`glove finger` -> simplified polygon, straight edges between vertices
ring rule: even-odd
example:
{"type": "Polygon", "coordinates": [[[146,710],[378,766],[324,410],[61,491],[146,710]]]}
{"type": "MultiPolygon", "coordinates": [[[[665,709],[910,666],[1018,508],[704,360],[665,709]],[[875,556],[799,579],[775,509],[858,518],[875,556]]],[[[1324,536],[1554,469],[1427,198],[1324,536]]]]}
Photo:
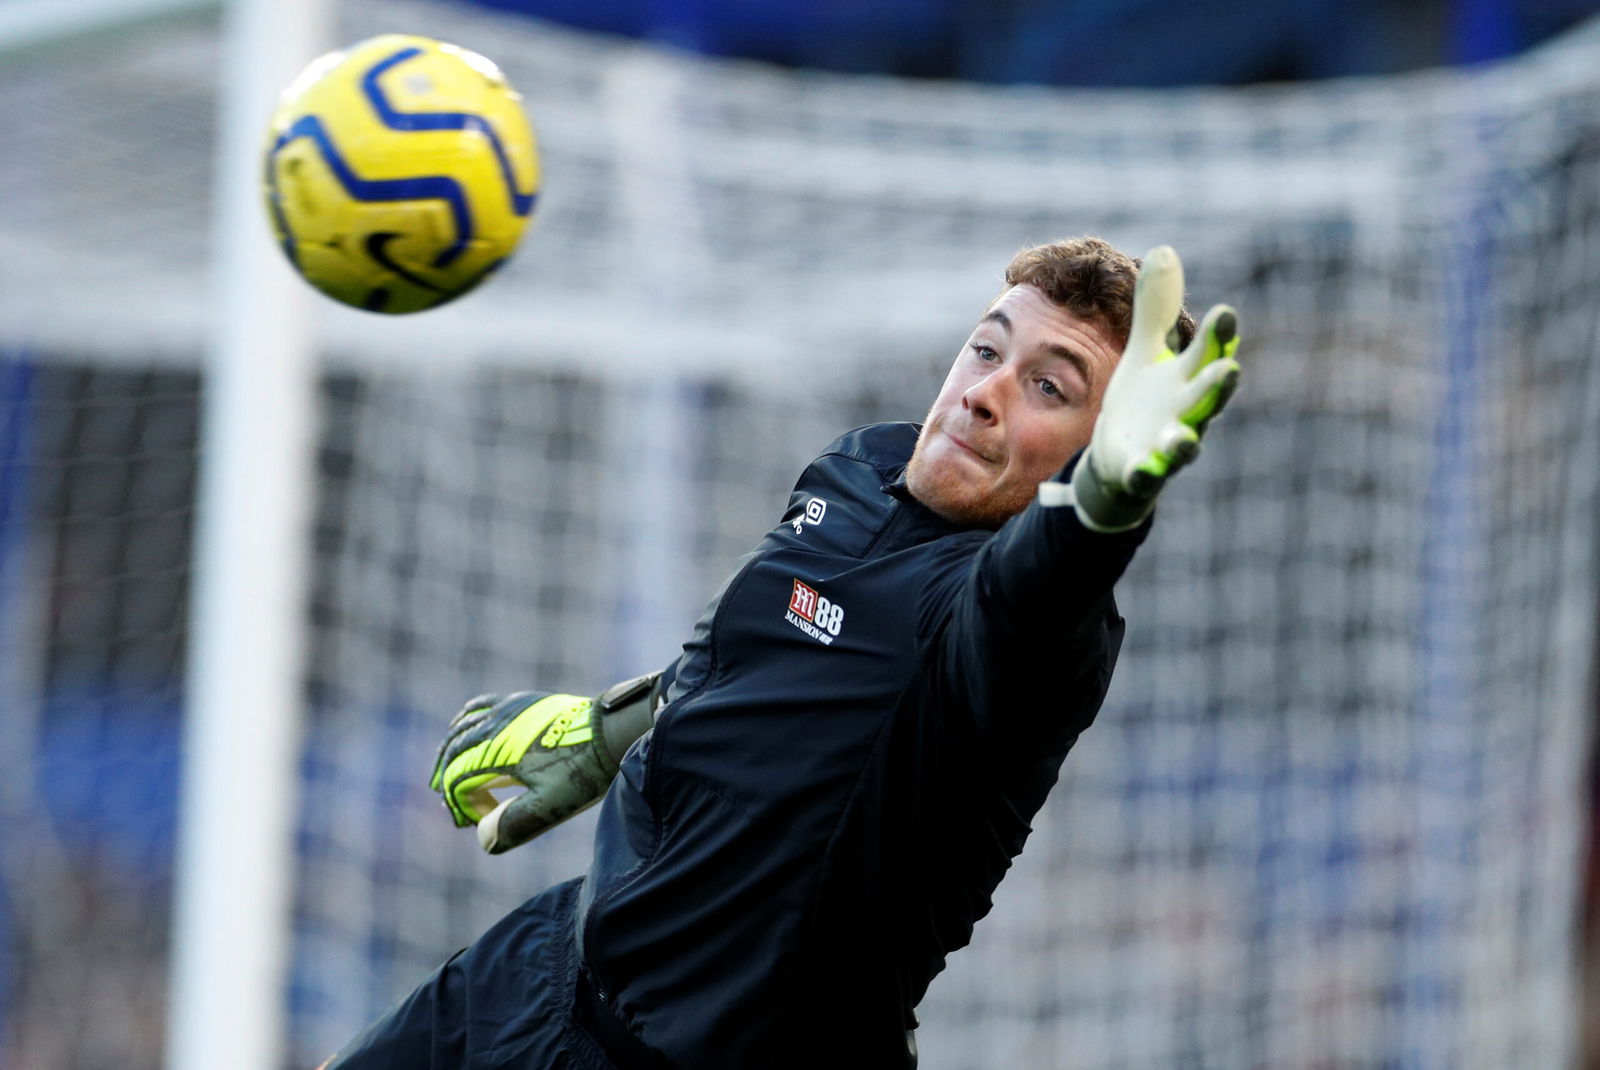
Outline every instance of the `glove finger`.
{"type": "Polygon", "coordinates": [[[1176,425],[1181,431],[1170,436],[1165,445],[1165,452],[1169,462],[1167,473],[1169,477],[1193,461],[1199,454],[1201,447],[1198,433],[1184,425],[1176,425]]]}
{"type": "Polygon", "coordinates": [[[1157,435],[1152,449],[1140,459],[1130,463],[1122,478],[1122,487],[1136,496],[1154,494],[1173,471],[1194,456],[1193,446],[1198,443],[1198,434],[1191,428],[1177,421],[1173,421],[1157,435]]]}
{"type": "Polygon", "coordinates": [[[468,700],[448,723],[446,735],[436,751],[436,758],[429,780],[430,790],[442,791],[442,778],[449,763],[465,746],[472,746],[474,741],[464,741],[463,737],[467,736],[480,728],[506,696],[487,692],[468,700]]]}
{"type": "Polygon", "coordinates": [[[1197,429],[1218,414],[1236,389],[1240,373],[1239,363],[1230,357],[1218,360],[1203,369],[1183,387],[1179,394],[1180,421],[1190,427],[1197,429]]]}
{"type": "Polygon", "coordinates": [[[482,816],[497,806],[498,802],[492,793],[496,789],[520,785],[502,770],[486,770],[475,772],[448,782],[447,788],[440,794],[459,828],[474,824],[481,820],[482,816]]]}
{"type": "Polygon", "coordinates": [[[450,729],[436,751],[436,757],[429,783],[430,788],[436,791],[441,790],[441,781],[450,763],[465,750],[481,743],[486,734],[482,730],[493,711],[491,707],[472,711],[462,711],[451,723],[450,729]]]}
{"type": "Polygon", "coordinates": [[[453,729],[471,715],[487,713],[491,708],[499,704],[506,696],[496,693],[484,693],[469,699],[452,718],[448,727],[453,729]]]}
{"type": "Polygon", "coordinates": [[[1158,452],[1169,463],[1164,474],[1170,475],[1172,471],[1191,460],[1197,451],[1200,438],[1193,428],[1179,422],[1175,422],[1163,432],[1158,440],[1158,452]]]}
{"type": "Polygon", "coordinates": [[[531,733],[536,733],[540,726],[536,719],[519,725],[519,719],[542,701],[550,697],[549,693],[535,692],[516,692],[500,698],[494,706],[474,711],[456,724],[440,747],[437,760],[447,768],[459,758],[470,752],[478,752],[476,762],[479,768],[486,768],[510,765],[519,760],[531,742],[531,733]]]}
{"type": "Polygon", "coordinates": [[[1217,388],[1218,392],[1211,413],[1202,419],[1196,426],[1198,431],[1203,435],[1206,427],[1215,416],[1221,413],[1237,390],[1240,378],[1240,374],[1236,372],[1224,376],[1222,381],[1217,388]]]}
{"type": "Polygon", "coordinates": [[[508,799],[489,811],[477,824],[477,835],[480,845],[484,851],[492,855],[502,853],[520,844],[511,842],[509,834],[502,836],[501,825],[505,813],[518,799],[508,799]]]}
{"type": "Polygon", "coordinates": [[[495,806],[478,823],[479,844],[489,854],[499,854],[528,842],[599,801],[604,792],[585,795],[568,795],[556,800],[535,788],[495,806]]]}
{"type": "Polygon", "coordinates": [[[499,775],[482,784],[463,791],[460,797],[463,803],[462,807],[468,817],[478,821],[482,820],[481,815],[485,815],[498,807],[499,801],[492,792],[496,789],[521,785],[509,776],[499,775]]]}
{"type": "Polygon", "coordinates": [[[478,840],[483,850],[492,855],[502,853],[527,842],[552,827],[556,822],[547,819],[539,807],[536,793],[530,791],[501,803],[487,814],[478,824],[478,840]]]}
{"type": "Polygon", "coordinates": [[[471,724],[452,719],[450,727],[437,749],[430,786],[435,790],[439,790],[438,781],[447,765],[459,753],[463,734],[472,730],[481,720],[475,719],[471,724]]]}
{"type": "Polygon", "coordinates": [[[1175,250],[1162,244],[1146,254],[1136,281],[1132,322],[1125,354],[1134,354],[1148,362],[1157,362],[1168,351],[1167,334],[1177,320],[1181,310],[1184,290],[1184,278],[1181,262],[1175,250]]]}
{"type": "Polygon", "coordinates": [[[1127,491],[1133,497],[1146,499],[1153,498],[1159,491],[1164,483],[1170,467],[1164,458],[1160,458],[1152,455],[1131,470],[1123,483],[1127,491]]]}
{"type": "Polygon", "coordinates": [[[1178,371],[1184,379],[1190,379],[1201,369],[1208,366],[1220,357],[1230,356],[1237,348],[1237,315],[1231,307],[1219,304],[1208,310],[1189,345],[1178,358],[1178,371]]]}

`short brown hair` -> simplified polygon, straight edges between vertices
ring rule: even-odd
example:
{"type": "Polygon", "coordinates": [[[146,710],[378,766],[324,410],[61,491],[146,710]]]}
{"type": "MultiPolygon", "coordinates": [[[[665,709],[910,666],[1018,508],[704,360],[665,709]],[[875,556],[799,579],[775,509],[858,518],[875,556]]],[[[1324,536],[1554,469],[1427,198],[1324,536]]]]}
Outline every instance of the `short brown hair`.
{"type": "MultiPolygon", "coordinates": [[[[1095,322],[1111,332],[1119,346],[1125,346],[1131,328],[1134,292],[1140,261],[1124,253],[1098,237],[1086,236],[1055,241],[1021,250],[1012,259],[1005,272],[1006,286],[1033,285],[1054,303],[1081,318],[1095,322]]],[[[1192,340],[1198,326],[1186,306],[1181,311],[1176,325],[1182,349],[1192,340]]]]}

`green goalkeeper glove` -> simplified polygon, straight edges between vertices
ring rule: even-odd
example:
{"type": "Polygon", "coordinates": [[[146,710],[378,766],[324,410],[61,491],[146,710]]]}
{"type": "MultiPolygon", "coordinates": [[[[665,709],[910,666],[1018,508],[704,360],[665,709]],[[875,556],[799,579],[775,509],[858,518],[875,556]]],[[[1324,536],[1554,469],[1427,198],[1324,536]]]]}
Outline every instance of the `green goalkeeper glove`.
{"type": "MultiPolygon", "coordinates": [[[[1073,472],[1070,497],[1081,523],[1095,531],[1116,532],[1134,528],[1148,516],[1165,481],[1199,454],[1201,436],[1234,391],[1241,368],[1234,357],[1238,345],[1236,313],[1226,305],[1215,306],[1207,313],[1190,345],[1177,355],[1175,324],[1182,308],[1185,281],[1179,256],[1170,246],[1159,246],[1146,255],[1136,284],[1132,325],[1124,352],[1106,388],[1089,447],[1073,472]]],[[[1057,495],[1040,494],[1045,504],[1066,504],[1056,483],[1057,495]]]]}
{"type": "Polygon", "coordinates": [[[594,699],[542,691],[480,696],[469,701],[453,720],[439,751],[430,781],[459,827],[476,824],[480,845],[491,854],[498,854],[527,842],[598,801],[605,793],[628,746],[652,726],[661,673],[654,673],[613,686],[594,699]],[[522,785],[527,791],[499,803],[492,793],[495,788],[522,785]]]}

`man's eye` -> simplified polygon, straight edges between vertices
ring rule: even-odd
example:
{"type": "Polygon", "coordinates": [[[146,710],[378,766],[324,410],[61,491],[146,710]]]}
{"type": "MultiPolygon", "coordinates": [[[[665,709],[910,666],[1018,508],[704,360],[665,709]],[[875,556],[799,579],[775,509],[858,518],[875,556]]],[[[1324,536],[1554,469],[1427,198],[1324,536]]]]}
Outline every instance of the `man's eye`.
{"type": "Polygon", "coordinates": [[[991,347],[984,345],[975,343],[970,346],[978,359],[987,362],[997,359],[998,355],[996,351],[991,347]]]}
{"type": "Polygon", "coordinates": [[[1038,380],[1040,389],[1045,395],[1054,399],[1064,399],[1065,395],[1054,381],[1046,378],[1038,380]]]}

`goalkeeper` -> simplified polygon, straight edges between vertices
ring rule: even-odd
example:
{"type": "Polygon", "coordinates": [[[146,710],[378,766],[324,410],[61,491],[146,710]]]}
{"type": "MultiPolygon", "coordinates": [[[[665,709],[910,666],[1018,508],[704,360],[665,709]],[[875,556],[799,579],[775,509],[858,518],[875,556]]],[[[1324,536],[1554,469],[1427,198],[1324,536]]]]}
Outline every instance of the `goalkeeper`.
{"type": "Polygon", "coordinates": [[[923,425],[881,424],[846,433],[802,473],[785,514],[718,592],[677,659],[663,671],[610,689],[595,700],[539,691],[474,699],[452,724],[431,780],[459,825],[474,824],[484,849],[502,853],[603,798],[589,874],[539,893],[457,955],[331,1061],[341,1070],[377,1067],[678,1067],[688,1070],[914,1066],[915,1007],[951,952],[967,944],[1074,742],[1100,708],[1124,633],[1111,590],[1147,533],[1162,485],[1197,454],[1204,429],[1228,399],[1238,375],[1235,313],[1218,305],[1197,329],[1183,306],[1182,266],[1171,248],[1155,248],[1142,264],[1091,237],[1021,251],[952,367],[923,425]],[[490,790],[514,782],[527,791],[497,804],[490,790]]]}

